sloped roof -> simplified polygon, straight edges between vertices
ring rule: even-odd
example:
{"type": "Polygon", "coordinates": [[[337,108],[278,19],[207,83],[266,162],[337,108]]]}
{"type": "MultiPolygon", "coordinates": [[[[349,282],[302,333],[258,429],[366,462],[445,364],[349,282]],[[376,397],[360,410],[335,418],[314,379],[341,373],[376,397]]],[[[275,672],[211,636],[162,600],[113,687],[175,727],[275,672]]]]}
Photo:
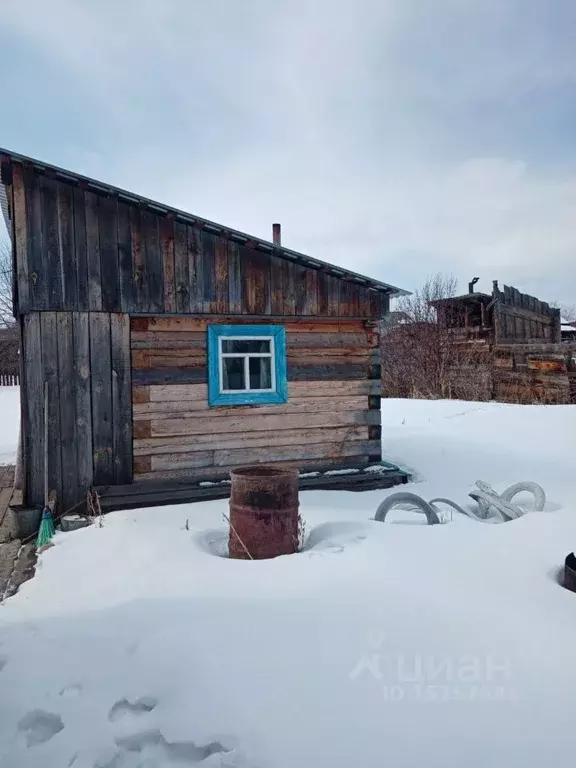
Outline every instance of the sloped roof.
{"type": "Polygon", "coordinates": [[[456,302],[460,301],[464,301],[473,302],[486,299],[490,300],[494,297],[488,294],[480,292],[475,292],[469,293],[463,295],[434,300],[429,302],[432,305],[443,304],[456,302]]]}
{"type": "MultiPolygon", "coordinates": [[[[126,202],[135,203],[153,210],[158,213],[169,213],[179,220],[192,224],[202,224],[204,229],[217,234],[224,233],[232,240],[241,244],[250,243],[253,247],[266,253],[316,269],[321,269],[341,279],[361,284],[367,288],[394,296],[408,295],[409,292],[386,283],[311,257],[247,234],[157,202],[133,193],[32,158],[18,154],[6,149],[0,148],[0,162],[10,161],[33,167],[38,170],[49,173],[59,179],[76,183],[93,190],[116,196],[126,202]]],[[[0,183],[0,205],[9,234],[11,232],[10,213],[4,185],[0,183]]]]}

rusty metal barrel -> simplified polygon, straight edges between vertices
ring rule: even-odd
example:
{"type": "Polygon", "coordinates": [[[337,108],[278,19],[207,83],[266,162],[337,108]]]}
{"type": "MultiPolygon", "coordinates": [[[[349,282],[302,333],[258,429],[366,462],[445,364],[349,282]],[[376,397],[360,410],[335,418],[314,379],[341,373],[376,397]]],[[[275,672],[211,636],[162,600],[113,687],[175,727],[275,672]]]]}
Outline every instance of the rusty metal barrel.
{"type": "Polygon", "coordinates": [[[297,552],[298,547],[299,525],[299,502],[298,498],[299,478],[297,469],[283,469],[265,465],[240,468],[231,471],[229,557],[239,559],[264,559],[297,552]]]}

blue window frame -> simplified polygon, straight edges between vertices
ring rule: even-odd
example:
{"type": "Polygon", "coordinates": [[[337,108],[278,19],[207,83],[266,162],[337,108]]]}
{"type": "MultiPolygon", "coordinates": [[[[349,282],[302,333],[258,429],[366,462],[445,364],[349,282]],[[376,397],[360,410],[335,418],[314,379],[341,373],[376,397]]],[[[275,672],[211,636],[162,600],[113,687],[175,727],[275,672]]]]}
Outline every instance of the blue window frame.
{"type": "Polygon", "coordinates": [[[285,330],[283,326],[273,325],[210,325],[208,329],[208,397],[210,406],[274,404],[286,403],[287,399],[286,352],[285,330]]]}

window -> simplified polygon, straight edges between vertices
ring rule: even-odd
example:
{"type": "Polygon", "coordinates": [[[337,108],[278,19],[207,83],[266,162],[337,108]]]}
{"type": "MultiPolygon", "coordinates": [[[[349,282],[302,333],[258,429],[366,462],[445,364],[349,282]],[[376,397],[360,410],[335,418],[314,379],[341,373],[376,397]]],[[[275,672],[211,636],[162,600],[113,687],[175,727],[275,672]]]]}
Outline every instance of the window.
{"type": "Polygon", "coordinates": [[[285,403],[287,399],[286,359],[285,329],[281,326],[269,325],[212,325],[208,329],[209,405],[214,406],[225,405],[285,403]]]}

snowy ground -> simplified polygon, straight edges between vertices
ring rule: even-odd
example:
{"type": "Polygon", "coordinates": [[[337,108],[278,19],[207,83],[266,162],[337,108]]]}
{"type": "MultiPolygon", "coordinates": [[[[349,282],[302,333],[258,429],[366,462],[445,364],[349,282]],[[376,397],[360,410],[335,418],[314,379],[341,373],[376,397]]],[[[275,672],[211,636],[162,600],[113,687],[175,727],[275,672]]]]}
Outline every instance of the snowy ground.
{"type": "Polygon", "coordinates": [[[38,575],[0,609],[0,765],[12,768],[159,768],[191,765],[290,768],[468,767],[562,765],[573,750],[574,651],[576,596],[560,588],[554,578],[566,554],[576,545],[576,406],[524,407],[454,402],[384,401],[384,443],[387,456],[417,470],[420,482],[410,488],[428,498],[441,494],[466,504],[468,489],[480,477],[499,489],[524,478],[542,483],[549,499],[546,511],[503,524],[482,524],[459,515],[445,525],[427,527],[420,516],[401,512],[383,524],[369,520],[385,493],[304,492],[300,507],[311,535],[308,549],[299,555],[252,563],[217,558],[209,552],[223,537],[226,500],[108,515],[103,527],[56,535],[56,546],[42,555],[38,575]]]}
{"type": "Polygon", "coordinates": [[[0,465],[14,464],[16,460],[18,433],[20,414],[20,400],[19,387],[0,387],[0,465]]]}

